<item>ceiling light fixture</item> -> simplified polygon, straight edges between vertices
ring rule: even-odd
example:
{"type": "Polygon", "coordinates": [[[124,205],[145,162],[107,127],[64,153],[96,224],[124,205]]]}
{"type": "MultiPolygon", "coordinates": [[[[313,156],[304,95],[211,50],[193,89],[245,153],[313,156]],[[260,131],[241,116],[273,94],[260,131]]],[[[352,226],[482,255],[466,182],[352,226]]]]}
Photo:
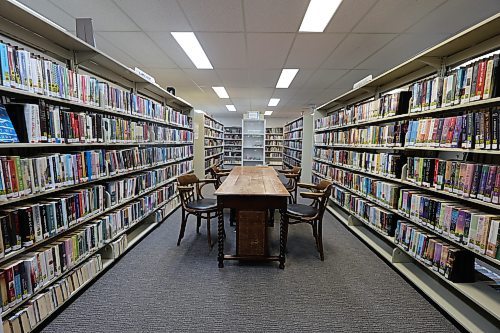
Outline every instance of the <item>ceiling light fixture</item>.
{"type": "Polygon", "coordinates": [[[264,114],[265,116],[269,116],[272,115],[273,111],[265,111],[264,114]]]}
{"type": "Polygon", "coordinates": [[[227,110],[232,112],[236,111],[236,109],[234,105],[226,105],[227,110]]]}
{"type": "Polygon", "coordinates": [[[213,69],[212,65],[209,60],[200,44],[198,40],[193,32],[171,32],[171,34],[184,51],[195,65],[197,69],[213,69]]]}
{"type": "Polygon", "coordinates": [[[283,69],[276,85],[276,88],[281,88],[285,89],[288,88],[296,75],[298,73],[299,69],[283,69]]]}
{"type": "Polygon", "coordinates": [[[221,86],[214,86],[212,88],[218,96],[218,97],[222,99],[225,98],[229,98],[229,96],[225,88],[221,86]]]}
{"type": "Polygon", "coordinates": [[[310,1],[299,30],[301,32],[323,32],[338,8],[342,2],[342,0],[310,0],[310,1]]]}
{"type": "Polygon", "coordinates": [[[278,98],[271,98],[269,101],[268,106],[272,106],[271,107],[277,106],[280,101],[280,99],[278,98]]]}

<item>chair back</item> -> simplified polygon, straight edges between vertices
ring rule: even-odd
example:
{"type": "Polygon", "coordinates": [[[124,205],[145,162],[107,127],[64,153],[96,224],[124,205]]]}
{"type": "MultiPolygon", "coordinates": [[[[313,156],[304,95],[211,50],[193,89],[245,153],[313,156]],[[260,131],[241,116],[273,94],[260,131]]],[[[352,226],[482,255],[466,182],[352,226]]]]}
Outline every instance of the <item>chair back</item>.
{"type": "Polygon", "coordinates": [[[325,211],[327,202],[329,197],[330,197],[332,189],[332,182],[331,182],[327,180],[321,180],[316,186],[314,190],[315,192],[324,194],[318,199],[317,203],[318,213],[318,218],[321,220],[325,211]]]}
{"type": "Polygon", "coordinates": [[[182,175],[177,177],[177,181],[179,194],[181,201],[182,206],[185,208],[188,203],[198,199],[199,187],[198,181],[199,181],[198,177],[194,174],[188,174],[186,175],[182,175]]]}
{"type": "Polygon", "coordinates": [[[226,176],[225,175],[221,175],[221,172],[226,171],[220,169],[219,166],[215,165],[209,169],[212,179],[216,179],[214,186],[216,190],[219,188],[222,183],[222,177],[226,176]]]}

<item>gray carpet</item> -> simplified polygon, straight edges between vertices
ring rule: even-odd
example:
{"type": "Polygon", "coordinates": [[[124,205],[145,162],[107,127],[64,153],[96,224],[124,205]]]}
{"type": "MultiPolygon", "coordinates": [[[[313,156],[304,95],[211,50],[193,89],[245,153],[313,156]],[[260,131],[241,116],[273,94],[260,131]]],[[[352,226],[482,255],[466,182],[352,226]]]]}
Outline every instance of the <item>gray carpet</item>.
{"type": "MultiPolygon", "coordinates": [[[[321,262],[315,250],[310,227],[305,225],[291,226],[286,270],[278,270],[277,263],[256,265],[226,262],[226,268],[218,269],[216,259],[216,247],[209,252],[204,227],[201,235],[195,235],[195,219],[191,220],[181,245],[177,248],[176,243],[179,229],[180,211],[178,211],[127,254],[47,326],[42,332],[136,333],[141,332],[386,332],[457,332],[456,328],[405,281],[328,213],[324,217],[325,262],[321,262]]],[[[228,245],[234,242],[233,228],[227,227],[228,245]]],[[[276,240],[279,227],[275,227],[273,232],[276,240]]]]}

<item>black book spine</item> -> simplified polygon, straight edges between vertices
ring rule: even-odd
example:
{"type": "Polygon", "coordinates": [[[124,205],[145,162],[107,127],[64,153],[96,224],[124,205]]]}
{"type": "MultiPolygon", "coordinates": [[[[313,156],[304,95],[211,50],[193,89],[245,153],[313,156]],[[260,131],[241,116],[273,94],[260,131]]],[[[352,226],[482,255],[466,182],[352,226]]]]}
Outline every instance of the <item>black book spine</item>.
{"type": "Polygon", "coordinates": [[[470,197],[475,198],[476,198],[477,195],[479,191],[481,174],[482,172],[482,166],[480,165],[478,165],[474,170],[471,192],[470,193],[470,197]]]}
{"type": "Polygon", "coordinates": [[[500,95],[500,57],[497,53],[496,55],[494,55],[493,69],[492,74],[492,88],[491,97],[499,97],[500,95]]]}
{"type": "Polygon", "coordinates": [[[500,125],[499,127],[500,115],[500,108],[497,107],[492,110],[491,117],[491,137],[492,149],[499,149],[499,133],[500,125]]]}
{"type": "Polygon", "coordinates": [[[471,86],[470,95],[471,98],[475,96],[476,91],[476,87],[478,79],[478,70],[480,61],[479,63],[479,61],[475,63],[474,64],[472,76],[472,82],[471,86]]]}
{"type": "Polygon", "coordinates": [[[46,204],[41,204],[40,207],[40,212],[42,231],[43,235],[45,235],[49,233],[48,223],[47,218],[47,208],[46,204]]]}
{"type": "Polygon", "coordinates": [[[0,224],[2,235],[4,247],[4,252],[7,253],[11,251],[12,244],[11,243],[11,234],[8,216],[1,216],[0,219],[0,224]]]}
{"type": "Polygon", "coordinates": [[[14,127],[20,143],[29,143],[28,138],[28,130],[26,124],[24,113],[24,105],[18,104],[7,104],[6,106],[7,112],[12,123],[14,127]]]}
{"type": "Polygon", "coordinates": [[[39,107],[40,130],[42,138],[41,137],[41,142],[47,142],[48,134],[47,116],[47,112],[48,112],[46,103],[42,100],[40,100],[39,107]]]}
{"type": "Polygon", "coordinates": [[[23,207],[18,210],[19,218],[21,222],[22,220],[21,227],[21,239],[24,246],[29,246],[33,244],[35,237],[32,207],[23,207]]]}
{"type": "Polygon", "coordinates": [[[55,205],[56,209],[56,226],[57,230],[58,230],[64,226],[62,210],[62,204],[60,200],[58,200],[55,205]]]}

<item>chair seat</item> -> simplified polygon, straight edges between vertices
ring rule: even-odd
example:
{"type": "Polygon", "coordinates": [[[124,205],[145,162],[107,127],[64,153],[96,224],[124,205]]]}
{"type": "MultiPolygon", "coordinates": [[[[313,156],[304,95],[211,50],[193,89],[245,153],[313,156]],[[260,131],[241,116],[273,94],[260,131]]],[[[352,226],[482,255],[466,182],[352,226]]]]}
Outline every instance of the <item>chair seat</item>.
{"type": "Polygon", "coordinates": [[[303,217],[312,217],[316,215],[317,213],[317,209],[308,205],[300,204],[289,204],[287,207],[287,213],[293,215],[303,217]]]}
{"type": "Polygon", "coordinates": [[[186,205],[188,208],[196,210],[212,210],[217,208],[217,200],[215,199],[198,199],[200,200],[195,200],[188,203],[186,205]]]}

